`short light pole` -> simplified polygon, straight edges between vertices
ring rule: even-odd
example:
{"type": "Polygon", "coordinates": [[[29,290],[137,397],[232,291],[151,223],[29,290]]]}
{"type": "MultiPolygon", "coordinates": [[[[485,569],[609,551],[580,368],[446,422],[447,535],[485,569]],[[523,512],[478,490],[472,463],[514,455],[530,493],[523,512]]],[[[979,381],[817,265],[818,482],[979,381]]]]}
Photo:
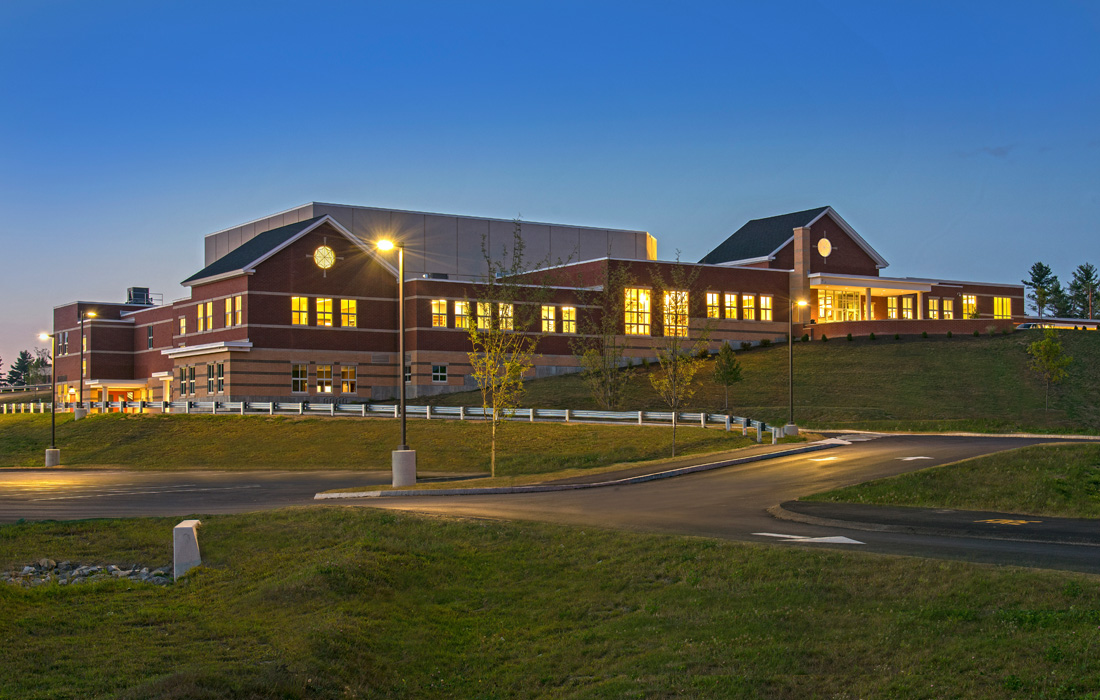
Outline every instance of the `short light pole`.
{"type": "Polygon", "coordinates": [[[794,311],[795,307],[802,308],[808,306],[808,301],[800,299],[796,302],[793,298],[789,298],[789,331],[788,335],[789,365],[789,421],[784,430],[784,435],[798,435],[798,429],[794,422],[794,397],[793,374],[793,327],[794,311]]]}
{"type": "Polygon", "coordinates": [[[83,394],[85,379],[85,359],[86,339],[84,326],[86,318],[93,318],[97,316],[97,313],[93,311],[80,311],[80,339],[81,345],[80,366],[79,370],[80,374],[78,404],[77,408],[74,411],[74,420],[79,420],[83,418],[87,415],[87,410],[84,406],[83,401],[83,394]]]}
{"type": "Polygon", "coordinates": [[[43,333],[38,336],[40,340],[51,339],[50,367],[51,373],[51,437],[50,446],[45,453],[45,467],[51,467],[60,466],[60,451],[56,446],[56,404],[57,400],[56,381],[56,335],[43,333]]]}
{"type": "Polygon", "coordinates": [[[392,453],[391,461],[392,469],[392,486],[397,487],[414,485],[416,481],[416,452],[408,447],[407,442],[406,423],[407,419],[406,404],[405,360],[405,309],[404,274],[404,246],[388,239],[378,240],[376,245],[379,250],[387,251],[396,248],[398,252],[398,351],[399,357],[398,370],[400,428],[400,444],[392,453]]]}

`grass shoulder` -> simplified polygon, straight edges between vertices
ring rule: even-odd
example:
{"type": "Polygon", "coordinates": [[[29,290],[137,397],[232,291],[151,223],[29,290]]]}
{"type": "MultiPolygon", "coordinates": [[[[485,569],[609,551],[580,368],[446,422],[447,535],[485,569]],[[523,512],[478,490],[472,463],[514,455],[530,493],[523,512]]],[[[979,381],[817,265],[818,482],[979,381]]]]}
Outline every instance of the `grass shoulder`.
{"type": "Polygon", "coordinates": [[[1073,443],[1025,447],[864,483],[807,497],[802,500],[973,510],[985,510],[1058,517],[1100,518],[1100,444],[1073,443]]]}

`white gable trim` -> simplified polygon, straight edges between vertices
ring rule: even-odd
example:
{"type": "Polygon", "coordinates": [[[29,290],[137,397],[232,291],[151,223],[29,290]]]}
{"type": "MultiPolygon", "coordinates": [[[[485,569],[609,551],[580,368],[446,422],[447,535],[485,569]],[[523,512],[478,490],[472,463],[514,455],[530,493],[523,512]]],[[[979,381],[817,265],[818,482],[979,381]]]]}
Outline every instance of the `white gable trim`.
{"type": "Polygon", "coordinates": [[[820,214],[803,227],[808,228],[828,214],[840,228],[856,242],[864,252],[866,252],[876,263],[876,267],[880,269],[889,266],[889,263],[880,255],[829,205],[820,214]]]}

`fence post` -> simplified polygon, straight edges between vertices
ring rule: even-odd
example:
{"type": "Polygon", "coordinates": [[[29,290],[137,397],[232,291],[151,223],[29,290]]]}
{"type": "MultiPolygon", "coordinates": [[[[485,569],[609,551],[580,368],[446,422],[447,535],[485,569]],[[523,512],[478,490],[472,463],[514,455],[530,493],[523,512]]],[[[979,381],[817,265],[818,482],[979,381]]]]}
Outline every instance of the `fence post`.
{"type": "Polygon", "coordinates": [[[772,443],[773,445],[777,444],[778,440],[778,429],[774,428],[771,429],[772,435],[772,443]]]}
{"type": "Polygon", "coordinates": [[[269,415],[273,415],[274,411],[275,404],[274,400],[269,403],[269,415]]]}
{"type": "Polygon", "coordinates": [[[334,416],[335,414],[335,409],[336,403],[334,402],[330,404],[330,416],[334,416]]]}
{"type": "Polygon", "coordinates": [[[393,417],[395,418],[399,418],[399,404],[395,404],[393,408],[394,408],[393,417]]]}
{"type": "Polygon", "coordinates": [[[726,432],[730,432],[731,428],[731,420],[730,416],[726,413],[724,420],[724,428],[726,432]]]}
{"type": "Polygon", "coordinates": [[[462,421],[466,419],[465,412],[465,406],[460,406],[459,409],[459,420],[462,421]]]}
{"type": "Polygon", "coordinates": [[[565,422],[570,422],[571,418],[571,409],[566,408],[568,409],[565,409],[565,422]]]}
{"type": "Polygon", "coordinates": [[[304,412],[305,402],[299,402],[298,413],[299,415],[303,415],[304,412]]]}
{"type": "Polygon", "coordinates": [[[245,415],[246,408],[247,402],[243,400],[242,400],[240,404],[240,415],[245,415]]]}
{"type": "Polygon", "coordinates": [[[430,404],[426,405],[426,420],[430,420],[431,418],[431,408],[432,408],[430,404]]]}
{"type": "Polygon", "coordinates": [[[702,411],[701,416],[701,427],[705,429],[707,426],[706,427],[707,421],[707,416],[708,414],[702,411]]]}
{"type": "Polygon", "coordinates": [[[367,404],[363,403],[362,405],[361,403],[361,417],[366,417],[366,412],[367,404]]]}
{"type": "Polygon", "coordinates": [[[190,413],[190,409],[191,403],[188,399],[184,401],[185,407],[185,414],[189,414],[190,413]]]}
{"type": "Polygon", "coordinates": [[[535,422],[536,409],[534,408],[530,408],[529,411],[530,412],[529,419],[530,422],[535,422]]]}

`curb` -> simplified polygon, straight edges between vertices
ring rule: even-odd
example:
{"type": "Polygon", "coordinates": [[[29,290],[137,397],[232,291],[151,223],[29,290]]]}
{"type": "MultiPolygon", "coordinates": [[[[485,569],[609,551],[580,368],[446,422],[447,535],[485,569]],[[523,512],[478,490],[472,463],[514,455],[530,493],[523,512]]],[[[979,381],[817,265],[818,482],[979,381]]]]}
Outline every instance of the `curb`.
{"type": "Polygon", "coordinates": [[[1068,434],[1007,433],[987,433],[954,431],[942,432],[884,431],[845,429],[834,429],[807,427],[799,428],[808,432],[845,434],[856,435],[866,434],[882,436],[947,436],[970,437],[1012,438],[1082,440],[1091,441],[1100,441],[1100,435],[1068,434]]]}
{"type": "Polygon", "coordinates": [[[1047,544],[1100,547],[1100,542],[1003,535],[995,532],[986,534],[972,533],[961,533],[955,529],[919,525],[905,526],[835,519],[803,514],[790,511],[777,504],[766,509],[767,513],[776,519],[818,526],[873,532],[883,532],[951,537],[969,539],[982,539],[1047,544]]]}
{"type": "Polygon", "coordinates": [[[797,448],[775,452],[675,469],[609,481],[581,484],[538,485],[505,487],[491,487],[460,489],[444,489],[371,491],[336,493],[316,493],[314,500],[391,497],[481,495],[551,492],[626,485],[646,482],[759,461],[823,450],[850,444],[845,441],[837,439],[827,439],[797,448]]]}

